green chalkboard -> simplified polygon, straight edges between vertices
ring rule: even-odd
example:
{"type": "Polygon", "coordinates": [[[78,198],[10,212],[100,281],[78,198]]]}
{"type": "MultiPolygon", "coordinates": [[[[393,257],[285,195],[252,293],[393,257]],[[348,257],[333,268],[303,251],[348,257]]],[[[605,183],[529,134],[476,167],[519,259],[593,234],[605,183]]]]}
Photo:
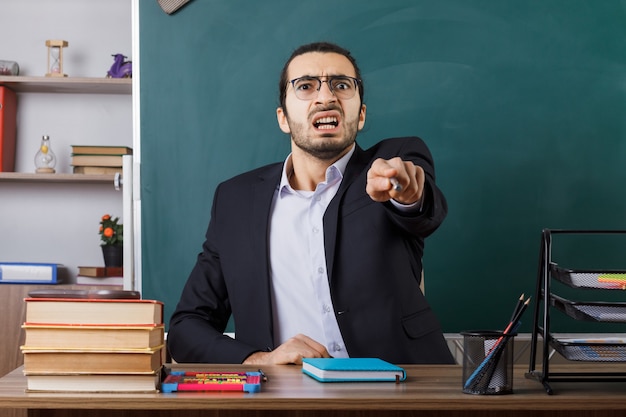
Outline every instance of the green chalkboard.
{"type": "MultiPolygon", "coordinates": [[[[451,211],[443,226],[427,240],[425,258],[426,293],[447,332],[481,328],[503,328],[520,293],[534,293],[541,228],[626,229],[626,35],[626,8],[623,1],[571,0],[320,0],[313,3],[282,0],[194,0],[172,16],[164,13],[154,1],[140,1],[141,199],[141,232],[143,296],[165,300],[168,319],[203,242],[215,185],[233,175],[270,162],[283,160],[289,151],[288,138],[279,131],[275,116],[278,78],[281,66],[294,48],[309,41],[330,40],[349,48],[358,59],[366,86],[367,123],[358,140],[364,148],[384,137],[418,135],[428,143],[436,161],[439,185],[446,193],[451,211]]],[[[528,313],[521,331],[529,331],[532,317],[528,313]]],[[[608,250],[621,260],[623,249],[608,250]]],[[[581,252],[594,258],[594,249],[581,252]]]]}

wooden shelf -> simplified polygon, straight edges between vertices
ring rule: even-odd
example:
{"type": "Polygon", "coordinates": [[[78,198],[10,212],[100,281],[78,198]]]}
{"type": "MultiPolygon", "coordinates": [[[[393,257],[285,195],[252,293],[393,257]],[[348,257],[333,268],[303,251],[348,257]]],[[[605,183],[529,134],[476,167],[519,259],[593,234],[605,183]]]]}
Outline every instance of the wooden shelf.
{"type": "Polygon", "coordinates": [[[42,183],[44,182],[59,183],[90,183],[94,184],[98,183],[103,184],[113,184],[115,176],[113,175],[99,175],[77,174],[41,174],[33,173],[11,172],[0,172],[0,182],[42,183]]]}
{"type": "Polygon", "coordinates": [[[11,76],[0,76],[0,85],[3,85],[19,93],[22,92],[83,94],[132,94],[132,79],[128,78],[97,78],[63,77],[65,78],[47,77],[11,76]]]}

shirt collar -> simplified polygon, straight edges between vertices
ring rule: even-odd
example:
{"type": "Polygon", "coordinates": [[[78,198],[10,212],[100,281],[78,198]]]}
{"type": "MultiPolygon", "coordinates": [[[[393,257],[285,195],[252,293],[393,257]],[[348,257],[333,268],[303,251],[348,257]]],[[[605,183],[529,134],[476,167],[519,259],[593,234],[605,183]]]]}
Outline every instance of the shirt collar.
{"type": "MultiPolygon", "coordinates": [[[[334,171],[338,173],[341,179],[342,179],[349,160],[353,154],[356,146],[353,144],[350,150],[341,158],[326,169],[326,180],[333,177],[332,176],[331,172],[334,171]]],[[[295,192],[289,183],[288,178],[288,172],[292,172],[292,154],[290,153],[285,160],[282,171],[281,180],[278,188],[279,192],[295,192]]]]}

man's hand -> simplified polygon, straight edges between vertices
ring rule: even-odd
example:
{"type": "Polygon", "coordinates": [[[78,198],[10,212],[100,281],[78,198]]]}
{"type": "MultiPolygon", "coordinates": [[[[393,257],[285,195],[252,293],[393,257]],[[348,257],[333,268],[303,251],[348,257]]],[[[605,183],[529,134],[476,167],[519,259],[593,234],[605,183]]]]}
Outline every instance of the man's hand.
{"type": "Polygon", "coordinates": [[[298,334],[279,346],[274,350],[270,352],[255,352],[244,360],[243,364],[250,365],[287,364],[302,364],[302,358],[310,358],[331,357],[324,346],[307,336],[302,334],[298,334]]]}
{"type": "Polygon", "coordinates": [[[374,161],[367,174],[367,182],[366,191],[373,200],[379,202],[383,202],[393,199],[399,203],[404,204],[412,204],[420,200],[423,195],[425,176],[423,169],[409,161],[403,161],[398,157],[387,160],[379,158],[374,161]],[[395,178],[401,189],[395,190],[391,178],[395,178]]]}

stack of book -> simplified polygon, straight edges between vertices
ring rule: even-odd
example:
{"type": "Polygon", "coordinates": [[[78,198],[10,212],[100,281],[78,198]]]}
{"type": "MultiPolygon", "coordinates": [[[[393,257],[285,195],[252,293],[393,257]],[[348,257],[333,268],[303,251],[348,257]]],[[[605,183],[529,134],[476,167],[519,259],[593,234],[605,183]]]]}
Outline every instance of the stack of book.
{"type": "Polygon", "coordinates": [[[122,159],[123,155],[132,155],[132,148],[124,146],[99,146],[77,145],[72,145],[71,162],[74,174],[89,174],[100,175],[122,173],[122,159]]]}
{"type": "Polygon", "coordinates": [[[76,278],[76,284],[83,285],[114,286],[123,286],[123,267],[84,266],[78,266],[78,274],[76,278]]]}
{"type": "Polygon", "coordinates": [[[100,298],[58,298],[26,298],[26,317],[23,327],[25,334],[25,342],[21,349],[24,356],[24,373],[27,377],[27,391],[66,392],[154,392],[158,389],[163,363],[164,334],[163,317],[163,303],[155,300],[100,298]]]}

